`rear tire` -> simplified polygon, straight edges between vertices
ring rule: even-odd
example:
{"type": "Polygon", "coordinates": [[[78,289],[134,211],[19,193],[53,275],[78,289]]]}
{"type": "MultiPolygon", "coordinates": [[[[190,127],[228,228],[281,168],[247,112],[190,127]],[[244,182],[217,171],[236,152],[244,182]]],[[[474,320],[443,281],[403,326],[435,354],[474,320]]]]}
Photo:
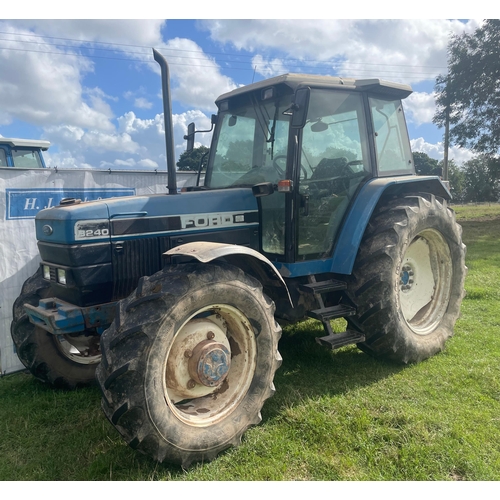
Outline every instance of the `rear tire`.
{"type": "Polygon", "coordinates": [[[18,357],[27,369],[39,380],[57,388],[70,389],[95,383],[95,369],[100,360],[99,341],[99,335],[82,335],[77,337],[68,335],[56,336],[32,324],[24,311],[24,304],[37,305],[42,298],[47,298],[51,296],[50,286],[43,280],[40,269],[25,282],[22,288],[21,294],[16,300],[13,306],[13,320],[11,324],[11,335],[15,345],[18,357]],[[87,356],[80,353],[87,348],[87,356]]]}
{"type": "Polygon", "coordinates": [[[281,329],[274,318],[274,303],[263,294],[261,284],[237,268],[224,264],[185,264],[163,270],[150,277],[141,278],[136,292],[118,304],[114,323],[102,336],[103,360],[97,371],[97,379],[103,394],[102,407],[109,420],[131,446],[158,461],[166,461],[188,467],[192,462],[213,460],[225,448],[239,445],[243,434],[248,427],[261,421],[260,411],[266,399],[274,393],[273,375],[282,362],[277,347],[281,329]]]}
{"type": "Polygon", "coordinates": [[[465,260],[466,249],[461,237],[462,231],[446,201],[429,194],[418,194],[391,201],[378,207],[374,213],[361,243],[347,291],[349,297],[357,308],[357,315],[348,319],[349,328],[365,333],[366,341],[357,346],[373,356],[405,363],[419,362],[443,350],[446,340],[452,335],[464,294],[464,282],[466,273],[465,260]]]}

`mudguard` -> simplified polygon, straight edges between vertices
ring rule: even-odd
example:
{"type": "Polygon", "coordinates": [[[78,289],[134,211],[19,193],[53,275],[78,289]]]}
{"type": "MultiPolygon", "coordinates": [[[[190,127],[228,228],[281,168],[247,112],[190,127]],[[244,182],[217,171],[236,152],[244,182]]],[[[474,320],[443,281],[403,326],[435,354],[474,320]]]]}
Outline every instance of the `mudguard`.
{"type": "Polygon", "coordinates": [[[219,258],[224,258],[230,263],[237,266],[239,262],[243,262],[249,267],[254,270],[256,275],[260,275],[264,266],[276,279],[278,279],[286,292],[291,305],[293,305],[288,288],[283,278],[271,261],[257,251],[250,248],[238,245],[199,241],[180,245],[168,251],[162,255],[193,257],[203,263],[207,263],[219,258]],[[232,256],[237,256],[239,260],[231,259],[232,256]]]}

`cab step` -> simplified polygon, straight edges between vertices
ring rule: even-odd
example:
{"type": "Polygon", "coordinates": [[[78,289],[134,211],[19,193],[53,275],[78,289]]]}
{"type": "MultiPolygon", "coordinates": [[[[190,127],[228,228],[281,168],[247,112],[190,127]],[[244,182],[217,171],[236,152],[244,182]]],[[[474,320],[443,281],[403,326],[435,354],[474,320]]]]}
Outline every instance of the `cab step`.
{"type": "Polygon", "coordinates": [[[308,316],[321,321],[324,323],[333,319],[355,315],[356,313],[356,308],[343,304],[333,306],[329,307],[325,307],[318,309],[309,311],[307,314],[308,316]]]}
{"type": "Polygon", "coordinates": [[[299,285],[299,289],[305,292],[315,294],[319,294],[337,291],[345,290],[347,287],[347,283],[339,280],[330,279],[328,280],[299,285]]]}
{"type": "Polygon", "coordinates": [[[334,333],[334,334],[319,338],[315,338],[317,343],[332,350],[337,349],[344,346],[352,344],[357,344],[365,341],[365,335],[352,330],[348,330],[341,333],[334,333]]]}

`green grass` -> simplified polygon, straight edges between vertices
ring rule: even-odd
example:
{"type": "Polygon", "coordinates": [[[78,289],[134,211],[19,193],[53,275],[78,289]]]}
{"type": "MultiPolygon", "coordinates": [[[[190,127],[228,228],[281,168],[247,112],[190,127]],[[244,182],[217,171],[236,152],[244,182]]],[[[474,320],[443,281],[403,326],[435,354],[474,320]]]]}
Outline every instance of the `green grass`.
{"type": "Polygon", "coordinates": [[[129,448],[101,413],[99,390],[92,388],[70,392],[52,390],[23,372],[0,378],[0,480],[331,480],[350,481],[379,480],[500,480],[500,316],[498,283],[500,279],[500,206],[455,207],[464,231],[464,240],[467,245],[467,293],[453,338],[448,341],[445,351],[422,363],[405,367],[378,361],[351,347],[332,353],[315,344],[314,338],[323,333],[316,322],[308,321],[285,329],[279,348],[284,360],[275,380],[277,394],[266,403],[262,412],[264,422],[246,433],[241,447],[224,452],[215,462],[195,465],[187,471],[165,464],[157,464],[129,448]]]}

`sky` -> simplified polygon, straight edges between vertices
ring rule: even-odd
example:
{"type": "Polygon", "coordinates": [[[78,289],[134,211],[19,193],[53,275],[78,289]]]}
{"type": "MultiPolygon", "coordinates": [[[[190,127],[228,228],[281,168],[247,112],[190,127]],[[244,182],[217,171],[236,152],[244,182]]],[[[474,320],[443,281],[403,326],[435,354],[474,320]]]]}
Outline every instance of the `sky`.
{"type": "MultiPolygon", "coordinates": [[[[431,123],[435,108],[433,91],[436,75],[446,73],[447,45],[451,34],[471,33],[481,25],[481,19],[294,19],[211,19],[188,19],[178,14],[172,19],[70,19],[21,19],[14,13],[14,20],[0,19],[0,136],[48,140],[52,145],[45,155],[47,166],[60,168],[149,169],[166,170],[166,162],[160,70],[152,55],[153,46],[164,55],[170,66],[174,139],[176,158],[185,150],[187,126],[193,120],[200,131],[210,129],[210,114],[216,113],[215,98],[231,89],[285,73],[306,73],[359,78],[373,77],[410,84],[415,91],[403,102],[413,151],[423,152],[438,160],[443,158],[443,131],[431,123]]],[[[472,152],[452,146],[449,154],[459,165],[472,157],[472,152]]],[[[211,134],[196,134],[197,144],[209,146],[211,134]]],[[[155,15],[170,13],[165,9],[155,15]]]]}

